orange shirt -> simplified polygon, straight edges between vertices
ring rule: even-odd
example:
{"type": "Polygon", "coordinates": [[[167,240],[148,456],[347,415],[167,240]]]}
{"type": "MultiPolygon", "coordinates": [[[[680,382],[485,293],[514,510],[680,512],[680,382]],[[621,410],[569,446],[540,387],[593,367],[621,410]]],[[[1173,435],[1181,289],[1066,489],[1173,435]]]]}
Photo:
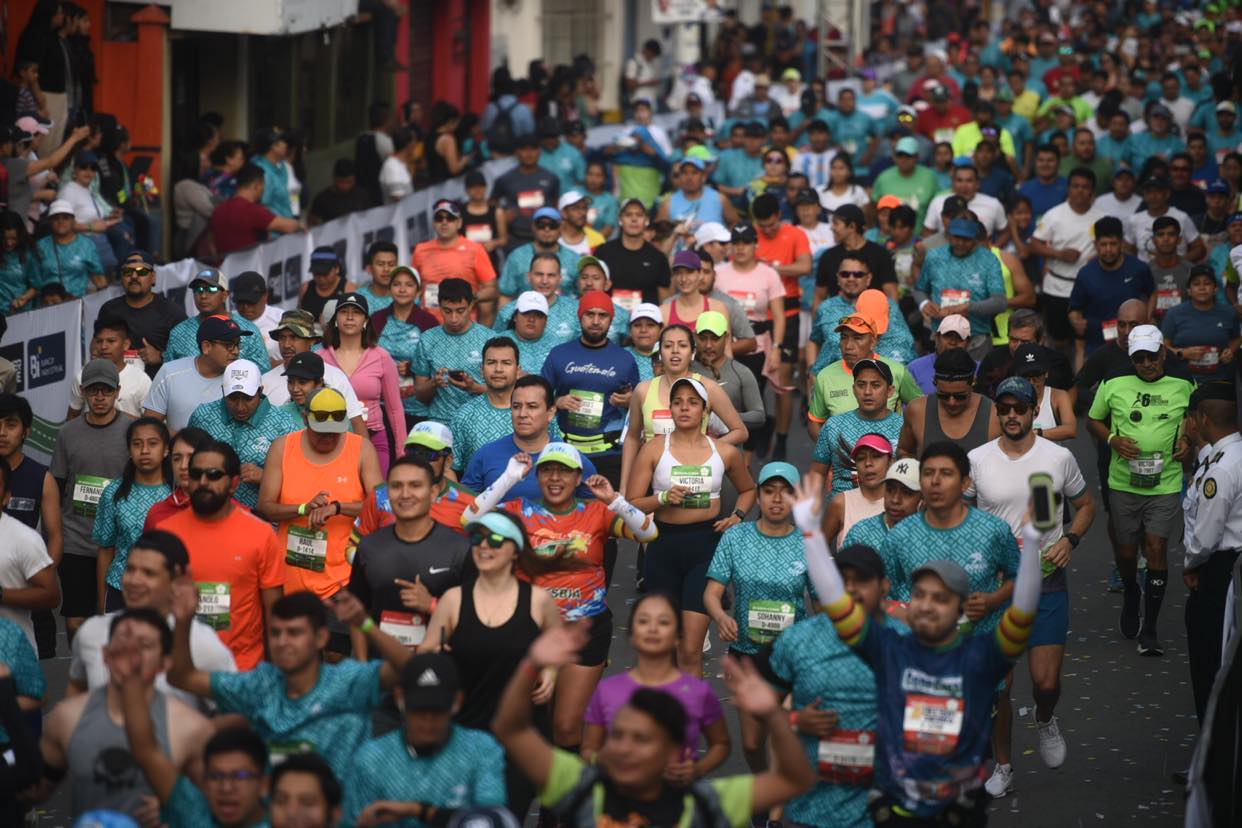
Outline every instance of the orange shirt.
{"type": "Polygon", "coordinates": [[[414,249],[411,264],[420,274],[424,291],[422,303],[425,308],[442,321],[442,316],[439,310],[438,291],[439,283],[448,278],[460,278],[471,284],[473,291],[477,294],[482,284],[496,280],[496,274],[489,255],[481,244],[460,237],[455,245],[445,248],[438,240],[434,239],[419,243],[414,249]]]}
{"type": "Polygon", "coordinates": [[[221,640],[233,653],[239,670],[250,670],[262,660],[264,652],[264,619],[261,590],[282,587],[287,579],[283,547],[268,523],[235,505],[228,516],[220,520],[203,520],[189,507],[161,521],[159,528],[177,535],[186,545],[189,556],[189,573],[199,587],[200,599],[197,618],[216,630],[221,640]]]}
{"type": "MultiPolygon", "coordinates": [[[[332,516],[319,530],[309,529],[309,517],[300,517],[281,523],[277,533],[288,567],[286,591],[310,590],[326,600],[347,585],[351,576],[351,567],[345,556],[353,520],[349,515],[332,516]]],[[[304,430],[286,435],[282,458],[282,485],[277,502],[287,505],[303,504],[311,500],[321,491],[328,491],[331,500],[346,502],[362,502],[367,494],[361,480],[360,461],[363,438],[352,432],[343,433],[345,444],[334,460],[326,463],[314,463],[303,454],[304,430]]]]}
{"type": "MultiPolygon", "coordinates": [[[[775,268],[780,266],[792,264],[800,255],[811,255],[809,240],[803,231],[783,221],[775,238],[768,238],[762,231],[758,232],[758,242],[755,254],[759,260],[775,268]]],[[[798,315],[801,292],[798,277],[788,277],[781,275],[786,294],[785,312],[787,317],[798,315]]]]}

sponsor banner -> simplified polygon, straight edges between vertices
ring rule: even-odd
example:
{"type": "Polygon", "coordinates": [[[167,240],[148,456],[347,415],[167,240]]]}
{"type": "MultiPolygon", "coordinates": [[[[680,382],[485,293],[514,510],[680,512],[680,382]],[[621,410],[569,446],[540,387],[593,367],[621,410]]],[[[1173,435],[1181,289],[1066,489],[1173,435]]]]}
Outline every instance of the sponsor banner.
{"type": "Polygon", "coordinates": [[[0,343],[0,355],[12,362],[17,370],[17,392],[30,402],[34,416],[33,428],[26,445],[27,451],[41,463],[48,463],[60,428],[66,420],[70,384],[82,368],[82,326],[83,302],[77,300],[8,317],[8,329],[0,343]]]}

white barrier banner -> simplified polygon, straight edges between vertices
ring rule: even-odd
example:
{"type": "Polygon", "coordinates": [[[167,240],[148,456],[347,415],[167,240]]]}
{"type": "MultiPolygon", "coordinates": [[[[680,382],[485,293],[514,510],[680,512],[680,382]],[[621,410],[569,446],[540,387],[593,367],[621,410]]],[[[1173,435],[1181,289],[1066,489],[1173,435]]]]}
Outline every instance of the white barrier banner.
{"type": "Polygon", "coordinates": [[[351,214],[354,221],[352,231],[353,238],[357,239],[361,257],[358,270],[349,273],[350,280],[358,284],[369,282],[369,277],[363,276],[363,260],[366,252],[375,242],[391,242],[397,247],[398,264],[409,265],[411,247],[407,244],[405,226],[397,220],[398,204],[390,204],[351,214]]]}
{"type": "Polygon", "coordinates": [[[85,339],[84,345],[89,353],[90,340],[93,335],[95,322],[104,303],[123,294],[121,287],[113,285],[101,291],[88,294],[82,299],[82,328],[85,339]]]}
{"type": "Polygon", "coordinates": [[[10,360],[17,370],[17,392],[30,402],[34,415],[33,428],[25,447],[37,461],[49,463],[59,430],[66,420],[70,384],[82,368],[82,301],[75,301],[14,315],[8,318],[8,327],[0,344],[0,355],[10,360]]]}
{"type": "Polygon", "coordinates": [[[353,235],[354,217],[349,214],[312,229],[309,236],[307,266],[304,278],[309,280],[309,254],[315,247],[330,246],[334,248],[338,258],[342,264],[342,273],[347,280],[354,281],[361,270],[362,253],[358,241],[353,235]]]}
{"type": "MultiPolygon", "coordinates": [[[[255,270],[265,277],[269,292],[269,303],[286,310],[295,308],[298,302],[300,286],[304,280],[309,279],[309,238],[305,233],[283,236],[260,247],[262,258],[255,270]]],[[[232,280],[241,272],[225,271],[232,280]]]]}

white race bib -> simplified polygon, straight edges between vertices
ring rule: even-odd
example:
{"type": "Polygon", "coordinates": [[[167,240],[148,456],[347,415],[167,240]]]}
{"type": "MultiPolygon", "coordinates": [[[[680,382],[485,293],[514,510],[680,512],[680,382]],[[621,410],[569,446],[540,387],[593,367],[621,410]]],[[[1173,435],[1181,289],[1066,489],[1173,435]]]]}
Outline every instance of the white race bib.
{"type": "Polygon", "coordinates": [[[751,600],[748,606],[747,622],[749,637],[752,642],[763,645],[774,641],[782,632],[793,624],[795,619],[795,607],[788,602],[765,600],[751,600]]]}
{"type": "Polygon", "coordinates": [[[419,613],[406,613],[386,610],[381,612],[379,628],[385,633],[391,636],[407,647],[415,647],[422,643],[425,638],[427,630],[425,620],[419,613]]]}
{"type": "Polygon", "coordinates": [[[439,282],[424,284],[423,297],[423,304],[425,308],[439,308],[438,296],[439,282]]]}
{"type": "Polygon", "coordinates": [[[198,620],[215,630],[228,630],[231,626],[231,587],[229,583],[223,582],[196,582],[199,593],[199,601],[196,616],[198,620]]]}
{"type": "Polygon", "coordinates": [[[72,509],[75,514],[87,517],[95,517],[102,494],[111,481],[109,478],[85,475],[79,475],[75,479],[72,497],[72,509]]]}
{"type": "Polygon", "coordinates": [[[931,755],[947,755],[956,748],[964,721],[964,700],[959,698],[924,695],[911,693],[907,695],[903,719],[904,743],[907,751],[931,755]]]}
{"type": "Polygon", "coordinates": [[[296,525],[290,525],[288,529],[286,559],[288,565],[323,573],[325,569],[328,543],[327,533],[296,525]]]}

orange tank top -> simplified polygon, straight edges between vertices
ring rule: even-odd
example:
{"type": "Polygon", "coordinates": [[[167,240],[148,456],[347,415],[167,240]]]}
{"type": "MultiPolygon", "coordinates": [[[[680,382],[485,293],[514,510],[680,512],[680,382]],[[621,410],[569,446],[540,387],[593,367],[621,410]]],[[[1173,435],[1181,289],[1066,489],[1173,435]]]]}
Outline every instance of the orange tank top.
{"type": "MultiPolygon", "coordinates": [[[[318,530],[309,529],[309,517],[300,517],[280,523],[279,539],[286,556],[287,570],[285,593],[308,589],[323,598],[329,598],[348,584],[352,570],[345,555],[354,518],[340,514],[331,518],[318,530]]],[[[302,446],[305,431],[297,431],[286,436],[282,461],[282,483],[278,503],[291,505],[308,502],[321,491],[328,492],[332,501],[357,502],[364,500],[366,494],[360,477],[360,458],[363,438],[352,432],[343,433],[345,443],[337,457],[328,463],[314,463],[304,455],[302,446]]]]}

